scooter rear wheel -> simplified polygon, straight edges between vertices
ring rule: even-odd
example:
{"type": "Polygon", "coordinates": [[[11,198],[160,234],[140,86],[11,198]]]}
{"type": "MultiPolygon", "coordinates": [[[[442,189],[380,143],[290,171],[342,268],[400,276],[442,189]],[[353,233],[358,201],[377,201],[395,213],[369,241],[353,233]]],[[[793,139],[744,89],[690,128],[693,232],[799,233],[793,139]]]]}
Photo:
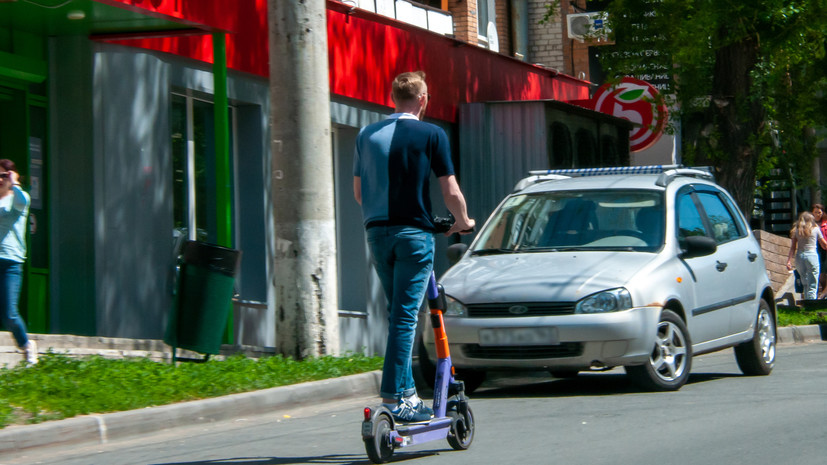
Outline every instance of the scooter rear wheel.
{"type": "Polygon", "coordinates": [[[374,463],[385,463],[393,455],[394,449],[391,443],[390,434],[392,429],[391,424],[391,420],[385,415],[379,415],[374,421],[374,433],[373,437],[364,439],[365,446],[368,457],[374,463]]]}
{"type": "Polygon", "coordinates": [[[447,437],[448,442],[451,447],[456,450],[465,450],[469,448],[474,436],[475,427],[473,414],[470,406],[467,406],[465,415],[456,410],[448,410],[447,415],[452,418],[451,430],[447,437]]]}

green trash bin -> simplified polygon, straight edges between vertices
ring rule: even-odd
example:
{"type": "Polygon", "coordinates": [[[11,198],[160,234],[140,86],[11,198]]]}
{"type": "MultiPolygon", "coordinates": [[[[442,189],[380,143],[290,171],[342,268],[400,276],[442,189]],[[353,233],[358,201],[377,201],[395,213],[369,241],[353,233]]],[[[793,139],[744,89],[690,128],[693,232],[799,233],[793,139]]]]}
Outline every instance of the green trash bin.
{"type": "Polygon", "coordinates": [[[183,246],[183,262],[180,267],[174,308],[171,313],[165,340],[172,347],[185,349],[204,354],[219,354],[222,336],[225,329],[234,293],[234,278],[240,262],[241,251],[202,242],[188,241],[183,246]]]}

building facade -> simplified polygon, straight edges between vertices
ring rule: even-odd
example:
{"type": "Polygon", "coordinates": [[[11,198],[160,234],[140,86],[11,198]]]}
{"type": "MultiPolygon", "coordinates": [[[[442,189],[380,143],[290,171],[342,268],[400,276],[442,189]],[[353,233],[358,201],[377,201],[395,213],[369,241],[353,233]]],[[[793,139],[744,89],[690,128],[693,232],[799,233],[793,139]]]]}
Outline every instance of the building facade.
{"type": "MultiPolygon", "coordinates": [[[[228,244],[243,251],[235,308],[229,326],[227,342],[273,347],[276,323],[273,281],[272,205],[271,183],[266,0],[73,0],[50,9],[35,2],[0,2],[0,156],[16,161],[32,198],[28,263],[22,310],[32,332],[157,339],[163,337],[175,290],[176,249],[186,239],[228,244]]],[[[520,59],[511,32],[491,27],[480,37],[478,18],[463,26],[482,3],[490,14],[484,24],[517,24],[501,8],[518,2],[471,0],[409,3],[436,18],[418,26],[376,8],[401,3],[374,1],[372,9],[334,0],[326,3],[330,81],[333,172],[327,182],[335,183],[341,350],[382,351],[386,321],[382,290],[368,262],[359,208],[352,196],[352,160],[357,130],[392,113],[389,83],[398,72],[425,69],[433,99],[427,117],[449,133],[462,183],[472,183],[475,172],[462,174],[463,158],[478,156],[460,146],[465,105],[503,101],[575,101],[589,98],[590,83],[520,59]],[[446,16],[453,32],[444,32],[446,16]]],[[[439,238],[437,271],[447,266],[442,254],[448,239],[439,238]]],[[[541,164],[553,158],[548,154],[539,154],[541,164]]]]}

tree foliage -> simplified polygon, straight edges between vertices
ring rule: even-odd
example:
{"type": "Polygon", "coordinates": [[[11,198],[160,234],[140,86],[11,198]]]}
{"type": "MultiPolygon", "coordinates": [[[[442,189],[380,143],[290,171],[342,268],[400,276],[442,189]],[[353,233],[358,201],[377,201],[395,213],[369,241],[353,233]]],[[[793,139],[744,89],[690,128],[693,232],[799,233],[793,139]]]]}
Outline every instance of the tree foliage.
{"type": "Polygon", "coordinates": [[[816,128],[823,128],[827,120],[827,62],[824,55],[827,38],[827,0],[735,0],[728,2],[709,0],[613,0],[607,8],[615,45],[601,47],[599,55],[608,79],[645,74],[666,78],[662,90],[673,99],[673,111],[680,114],[684,162],[688,164],[709,164],[715,168],[717,178],[734,196],[745,212],[752,212],[755,181],[772,169],[791,167],[802,181],[815,182],[810,171],[816,152],[816,128]]]}

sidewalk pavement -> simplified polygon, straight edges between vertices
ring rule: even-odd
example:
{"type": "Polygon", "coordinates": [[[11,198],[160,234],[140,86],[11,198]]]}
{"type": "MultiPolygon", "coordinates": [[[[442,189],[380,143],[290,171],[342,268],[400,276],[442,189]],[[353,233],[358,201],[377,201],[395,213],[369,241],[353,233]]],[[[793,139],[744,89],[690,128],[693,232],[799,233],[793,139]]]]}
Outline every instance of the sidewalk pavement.
{"type": "MultiPolygon", "coordinates": [[[[237,394],[221,397],[121,412],[84,416],[32,425],[16,425],[0,430],[0,456],[28,449],[66,444],[76,445],[96,443],[102,444],[112,440],[130,437],[177,427],[224,420],[276,410],[282,408],[378,393],[381,379],[381,371],[374,372],[237,394]]],[[[806,343],[827,340],[827,326],[810,325],[778,328],[778,344],[806,343]]],[[[141,351],[133,347],[132,349],[99,349],[122,352],[121,356],[135,355],[129,351],[141,351]]],[[[9,347],[2,347],[5,343],[0,332],[0,347],[8,352],[9,347]]],[[[38,338],[43,343],[49,338],[41,334],[38,338]]],[[[41,344],[40,351],[45,352],[49,346],[41,344]]],[[[154,346],[162,355],[164,346],[154,346]]],[[[77,343],[77,336],[65,336],[77,343]]],[[[63,352],[60,348],[52,346],[55,352],[63,352]]],[[[100,341],[107,338],[86,338],[100,341]]],[[[104,341],[111,345],[113,340],[104,341]]]]}

